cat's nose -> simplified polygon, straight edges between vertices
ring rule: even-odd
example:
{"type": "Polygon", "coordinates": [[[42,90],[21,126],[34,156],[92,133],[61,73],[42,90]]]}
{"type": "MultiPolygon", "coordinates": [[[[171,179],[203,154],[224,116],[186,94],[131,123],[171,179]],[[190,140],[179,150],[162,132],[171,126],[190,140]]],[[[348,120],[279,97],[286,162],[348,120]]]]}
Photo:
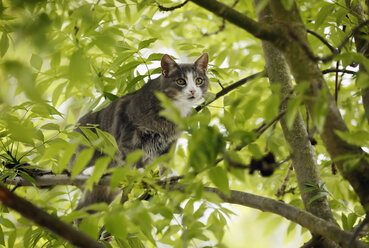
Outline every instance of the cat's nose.
{"type": "Polygon", "coordinates": [[[189,90],[192,95],[193,95],[197,92],[196,91],[195,89],[191,89],[189,90]]]}

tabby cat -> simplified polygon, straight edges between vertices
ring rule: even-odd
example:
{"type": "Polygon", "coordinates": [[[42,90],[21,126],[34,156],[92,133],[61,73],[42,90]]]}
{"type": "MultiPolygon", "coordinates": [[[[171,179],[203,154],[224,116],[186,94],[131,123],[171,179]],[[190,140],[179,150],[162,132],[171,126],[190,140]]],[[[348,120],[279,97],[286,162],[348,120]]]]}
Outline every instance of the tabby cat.
{"type": "MultiPolygon", "coordinates": [[[[155,92],[162,92],[171,100],[174,106],[178,108],[182,117],[188,116],[194,106],[200,103],[207,91],[209,83],[206,73],[209,58],[207,53],[203,53],[193,64],[178,64],[168,55],[164,55],[161,60],[161,67],[162,73],[158,78],[151,80],[138,90],[132,93],[123,96],[114,101],[107,107],[99,111],[87,114],[78,121],[80,126],[85,126],[88,124],[94,124],[100,129],[109,133],[115,138],[118,145],[120,158],[124,160],[127,154],[138,149],[142,149],[144,154],[140,161],[136,164],[136,168],[143,168],[149,163],[162,154],[167,153],[171,146],[176,140],[179,134],[179,131],[176,125],[158,114],[162,109],[160,102],[156,97],[155,92]]],[[[94,189],[83,197],[78,204],[77,209],[99,202],[105,202],[109,203],[114,199],[118,192],[111,192],[108,186],[94,186],[94,189]]],[[[90,161],[88,166],[92,166],[101,153],[95,152],[93,159],[90,161]]],[[[83,133],[78,127],[76,131],[83,133]]],[[[82,145],[77,150],[83,150],[82,145]]],[[[117,165],[113,162],[110,167],[117,165]]]]}

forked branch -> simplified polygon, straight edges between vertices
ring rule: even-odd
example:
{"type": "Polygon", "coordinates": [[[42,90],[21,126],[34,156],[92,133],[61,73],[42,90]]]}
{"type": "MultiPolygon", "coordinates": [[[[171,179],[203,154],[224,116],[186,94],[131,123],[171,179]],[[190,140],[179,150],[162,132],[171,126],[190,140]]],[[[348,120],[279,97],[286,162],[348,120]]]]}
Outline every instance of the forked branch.
{"type": "Polygon", "coordinates": [[[278,40],[281,36],[280,32],[271,26],[270,25],[262,24],[243,14],[237,11],[226,5],[215,0],[190,0],[198,5],[223,18],[237,26],[247,31],[256,37],[265,40],[273,41],[274,40],[278,40]]]}

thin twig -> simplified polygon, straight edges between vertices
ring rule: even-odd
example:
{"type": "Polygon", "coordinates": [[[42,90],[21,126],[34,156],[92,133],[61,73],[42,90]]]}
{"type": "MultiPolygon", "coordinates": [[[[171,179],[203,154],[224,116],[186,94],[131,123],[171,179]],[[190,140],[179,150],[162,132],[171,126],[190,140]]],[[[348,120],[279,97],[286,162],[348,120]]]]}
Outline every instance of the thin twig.
{"type": "Polygon", "coordinates": [[[237,161],[235,161],[232,159],[225,153],[224,156],[224,160],[227,161],[228,165],[234,168],[241,169],[250,169],[250,166],[248,165],[246,165],[237,161]]]}
{"type": "Polygon", "coordinates": [[[220,81],[218,79],[217,83],[218,81],[218,85],[222,88],[223,91],[224,87],[220,81]]]}
{"type": "Polygon", "coordinates": [[[367,215],[366,215],[363,221],[356,226],[355,227],[353,230],[353,235],[351,239],[350,244],[351,244],[353,243],[355,239],[364,235],[361,235],[361,231],[369,224],[369,216],[367,215]]]}
{"type": "Polygon", "coordinates": [[[332,60],[335,56],[339,54],[344,46],[348,43],[352,36],[356,35],[360,30],[360,29],[369,24],[369,20],[366,20],[358,25],[352,30],[351,34],[346,37],[337,48],[332,51],[332,54],[323,57],[315,56],[308,45],[301,41],[299,37],[295,34],[290,26],[287,26],[290,37],[296,41],[302,48],[311,60],[315,61],[316,62],[320,61],[324,63],[326,63],[332,60]]]}
{"type": "Polygon", "coordinates": [[[266,76],[265,71],[262,71],[251,75],[236,82],[224,88],[216,94],[215,98],[210,101],[196,107],[196,111],[200,111],[201,110],[206,106],[210,104],[221,97],[227,94],[231,91],[237,88],[254,79],[257,78],[266,76]]]}
{"type": "Polygon", "coordinates": [[[284,116],[287,111],[285,110],[281,110],[283,111],[280,111],[278,115],[270,122],[267,124],[263,126],[258,130],[257,131],[259,135],[260,135],[265,132],[268,128],[276,123],[284,116]]]}
{"type": "Polygon", "coordinates": [[[158,5],[159,10],[162,11],[172,11],[174,10],[182,7],[189,2],[189,0],[185,0],[184,2],[175,6],[170,7],[166,7],[159,4],[158,5]]]}
{"type": "Polygon", "coordinates": [[[340,62],[338,60],[336,63],[335,81],[335,102],[337,106],[338,96],[338,90],[339,92],[338,83],[338,70],[340,62]]]}
{"type": "Polygon", "coordinates": [[[335,48],[331,45],[330,44],[326,39],[317,33],[311,30],[307,29],[306,31],[311,34],[318,38],[321,42],[327,46],[331,51],[333,53],[335,52],[335,48]]]}
{"type": "Polygon", "coordinates": [[[322,74],[334,73],[339,72],[345,73],[348,74],[355,74],[358,72],[354,71],[345,69],[329,68],[329,69],[322,70],[322,74]]]}
{"type": "MultiPolygon", "coordinates": [[[[223,17],[222,24],[223,25],[219,26],[218,30],[211,33],[204,33],[203,36],[210,36],[215,35],[221,32],[225,29],[226,25],[226,22],[224,18],[223,17]]],[[[238,0],[234,0],[236,1],[232,4],[231,8],[234,8],[237,4],[240,1],[238,0]]]]}
{"type": "Polygon", "coordinates": [[[222,21],[222,23],[219,27],[218,30],[215,31],[210,33],[203,33],[203,36],[207,37],[210,36],[215,35],[221,32],[225,29],[226,25],[226,22],[224,18],[222,21]]]}
{"type": "Polygon", "coordinates": [[[274,194],[278,197],[280,197],[286,194],[286,189],[288,181],[289,181],[290,175],[293,169],[293,165],[292,162],[290,166],[289,166],[287,174],[280,188],[278,189],[276,194],[274,194]]]}

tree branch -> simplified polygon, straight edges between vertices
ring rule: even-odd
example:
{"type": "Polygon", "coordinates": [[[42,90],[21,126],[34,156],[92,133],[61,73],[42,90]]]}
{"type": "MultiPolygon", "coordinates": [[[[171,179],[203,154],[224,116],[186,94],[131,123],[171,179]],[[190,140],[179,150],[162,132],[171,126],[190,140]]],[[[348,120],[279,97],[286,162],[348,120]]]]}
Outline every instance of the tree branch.
{"type": "MultiPolygon", "coordinates": [[[[318,193],[316,191],[304,192],[306,186],[303,182],[313,182],[317,184],[321,183],[321,178],[318,166],[316,160],[316,156],[309,139],[309,135],[306,128],[300,111],[297,111],[294,121],[291,127],[288,126],[286,118],[282,118],[280,122],[284,136],[291,150],[292,162],[299,188],[302,193],[301,196],[306,210],[318,217],[330,222],[336,223],[326,197],[323,197],[316,201],[312,201],[313,197],[318,193]]],[[[270,84],[281,84],[280,92],[272,92],[275,94],[280,94],[283,96],[289,96],[293,88],[289,69],[285,58],[279,50],[272,44],[266,41],[262,41],[262,46],[266,64],[266,69],[269,79],[270,84]]],[[[273,23],[277,21],[272,18],[270,7],[266,6],[264,10],[259,13],[259,18],[260,22],[273,23]]],[[[319,246],[326,248],[335,248],[339,246],[328,239],[322,239],[319,246]]],[[[280,111],[287,111],[288,100],[280,104],[280,111]]],[[[314,237],[320,234],[311,230],[314,237]]],[[[285,183],[288,181],[288,176],[285,183]]]]}
{"type": "Polygon", "coordinates": [[[369,217],[367,214],[362,222],[361,222],[350,231],[353,233],[352,241],[359,237],[363,237],[363,236],[367,235],[367,234],[369,227],[369,217]]]}
{"type": "Polygon", "coordinates": [[[215,0],[190,0],[200,6],[219,16],[249,32],[251,34],[258,38],[265,40],[270,40],[270,41],[279,39],[282,35],[276,29],[269,25],[261,24],[256,21],[233,9],[215,0]]]}
{"type": "Polygon", "coordinates": [[[336,49],[331,45],[330,44],[327,40],[317,33],[311,30],[307,29],[307,33],[309,33],[313,35],[317,38],[330,49],[332,53],[335,53],[336,51],[336,49]]]}
{"type": "MultiPolygon", "coordinates": [[[[315,56],[308,45],[299,38],[299,36],[294,33],[292,28],[289,28],[289,33],[290,37],[294,39],[303,49],[305,51],[309,58],[316,62],[320,61],[324,63],[326,63],[332,60],[336,55],[340,53],[343,47],[348,43],[351,38],[351,37],[356,36],[356,35],[360,30],[360,29],[369,24],[369,20],[365,20],[367,21],[362,22],[355,27],[354,28],[351,33],[351,34],[346,37],[335,50],[333,47],[333,51],[330,47],[332,54],[323,57],[315,56]]],[[[312,32],[307,30],[307,32],[312,32]]]]}
{"type": "Polygon", "coordinates": [[[183,7],[184,5],[188,3],[189,0],[185,0],[184,2],[175,6],[169,7],[165,7],[159,4],[158,5],[159,10],[164,11],[172,11],[179,8],[183,7]]]}
{"type": "Polygon", "coordinates": [[[56,217],[47,213],[41,209],[37,207],[30,202],[14,194],[4,187],[0,185],[0,200],[3,205],[16,211],[26,218],[45,228],[66,240],[75,246],[84,248],[89,247],[103,248],[104,246],[96,241],[92,239],[85,234],[76,230],[70,225],[63,222],[56,217]]]}
{"type": "Polygon", "coordinates": [[[353,75],[357,73],[356,71],[355,71],[344,69],[329,68],[329,69],[322,70],[322,74],[334,73],[339,72],[345,73],[348,74],[353,74],[353,75]]]}
{"type": "Polygon", "coordinates": [[[283,182],[280,188],[279,187],[276,193],[275,196],[280,197],[286,194],[286,189],[288,181],[289,181],[290,175],[293,170],[293,164],[291,163],[288,169],[288,171],[286,177],[285,177],[283,182]]]}
{"type": "MultiPolygon", "coordinates": [[[[362,54],[367,58],[369,58],[369,41],[362,34],[358,32],[358,33],[354,35],[356,50],[362,54]]],[[[349,10],[357,15],[359,22],[365,22],[365,18],[366,14],[362,5],[361,2],[355,2],[355,6],[351,6],[351,2],[347,1],[346,0],[346,5],[349,10]]],[[[362,89],[361,90],[363,104],[365,111],[365,116],[369,124],[369,87],[367,87],[362,89]]],[[[367,69],[365,67],[361,62],[359,65],[359,72],[366,73],[367,73],[367,69]]],[[[369,6],[369,2],[367,0],[366,3],[367,7],[369,6]]],[[[367,30],[364,34],[368,34],[367,30]]]]}
{"type": "Polygon", "coordinates": [[[210,101],[205,103],[205,104],[197,106],[195,109],[198,111],[202,110],[204,107],[210,104],[221,97],[227,94],[233,90],[239,87],[256,78],[263,77],[265,77],[266,76],[265,71],[262,71],[251,75],[236,82],[224,88],[216,94],[215,98],[210,101]]]}
{"type": "MultiPolygon", "coordinates": [[[[207,36],[215,35],[221,32],[225,29],[226,25],[226,22],[224,18],[222,20],[222,24],[218,29],[218,30],[211,33],[205,33],[202,35],[207,36]]],[[[240,0],[235,0],[231,7],[232,8],[234,8],[237,4],[239,1],[240,0]]]]}
{"type": "MultiPolygon", "coordinates": [[[[328,108],[324,123],[319,131],[323,142],[327,150],[331,157],[335,162],[343,177],[348,180],[360,199],[361,203],[366,210],[369,206],[369,189],[367,185],[369,181],[369,164],[366,158],[365,152],[358,146],[352,145],[342,139],[337,135],[337,131],[347,132],[348,128],[337,107],[331,94],[325,99],[328,108]],[[360,160],[353,166],[346,166],[347,162],[349,158],[342,159],[342,155],[349,155],[360,160]]],[[[283,54],[287,62],[297,84],[309,82],[309,90],[305,92],[306,98],[305,103],[308,108],[310,113],[313,113],[320,96],[322,90],[329,92],[327,84],[323,77],[316,61],[312,61],[298,41],[291,39],[286,39],[283,45],[273,43],[283,54]]],[[[271,0],[269,4],[272,10],[272,15],[276,22],[281,23],[294,23],[294,25],[289,27],[302,43],[308,46],[308,42],[306,33],[306,29],[295,4],[291,10],[285,9],[279,0],[271,0]]],[[[353,29],[353,33],[357,32],[362,26],[353,29]]]]}
{"type": "MultiPolygon", "coordinates": [[[[231,190],[230,195],[227,195],[215,188],[209,187],[204,187],[205,191],[215,193],[225,202],[253,208],[258,209],[262,211],[276,214],[286,218],[306,228],[315,233],[319,234],[336,242],[344,247],[349,247],[353,234],[340,229],[335,225],[328,222],[305,211],[277,200],[239,191],[231,190]]],[[[39,186],[66,185],[80,185],[87,181],[89,177],[81,175],[72,180],[66,175],[58,175],[54,176],[48,175],[35,177],[36,185],[39,186]]],[[[186,187],[185,185],[179,185],[177,182],[183,177],[177,176],[172,178],[157,180],[156,183],[172,191],[174,190],[185,191],[186,187]]],[[[17,180],[9,180],[5,183],[24,185],[33,185],[24,179],[20,179],[16,176],[17,180]]],[[[350,247],[369,248],[361,242],[355,239],[350,247]]],[[[111,176],[104,176],[98,185],[109,185],[110,183],[111,176]]],[[[24,208],[29,205],[25,205],[24,200],[18,197],[17,200],[13,200],[12,203],[15,201],[24,208]]],[[[58,233],[63,233],[66,231],[55,230],[49,229],[58,233]]],[[[2,200],[3,193],[0,189],[0,200],[2,200]]],[[[82,247],[100,247],[88,245],[82,247]]],[[[40,222],[35,222],[41,225],[40,222]]]]}

